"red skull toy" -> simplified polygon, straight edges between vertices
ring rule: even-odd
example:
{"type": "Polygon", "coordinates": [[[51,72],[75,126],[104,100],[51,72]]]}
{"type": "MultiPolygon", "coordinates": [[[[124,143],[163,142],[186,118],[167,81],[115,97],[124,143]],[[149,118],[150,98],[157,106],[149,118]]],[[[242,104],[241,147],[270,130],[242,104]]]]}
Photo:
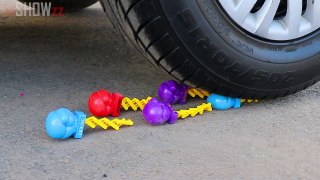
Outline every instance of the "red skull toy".
{"type": "Polygon", "coordinates": [[[92,115],[100,117],[105,117],[111,115],[115,117],[118,117],[120,114],[121,105],[123,98],[123,96],[121,94],[117,93],[111,93],[105,90],[100,90],[97,92],[92,93],[88,101],[88,104],[89,110],[92,114],[92,115]]]}

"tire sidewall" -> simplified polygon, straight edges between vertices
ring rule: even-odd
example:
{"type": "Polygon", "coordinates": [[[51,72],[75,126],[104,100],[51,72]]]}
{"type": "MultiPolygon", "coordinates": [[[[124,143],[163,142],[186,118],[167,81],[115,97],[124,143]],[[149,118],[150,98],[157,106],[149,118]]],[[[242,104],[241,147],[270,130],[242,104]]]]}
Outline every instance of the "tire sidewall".
{"type": "Polygon", "coordinates": [[[246,91],[281,91],[294,88],[313,80],[318,79],[320,63],[319,59],[320,45],[320,33],[315,33],[309,38],[302,38],[295,41],[279,43],[264,41],[245,33],[238,27],[223,13],[218,5],[211,0],[204,0],[192,1],[178,0],[174,1],[166,0],[162,0],[160,3],[163,11],[173,31],[189,53],[195,63],[202,67],[212,77],[228,83],[232,88],[242,88],[246,91]]]}

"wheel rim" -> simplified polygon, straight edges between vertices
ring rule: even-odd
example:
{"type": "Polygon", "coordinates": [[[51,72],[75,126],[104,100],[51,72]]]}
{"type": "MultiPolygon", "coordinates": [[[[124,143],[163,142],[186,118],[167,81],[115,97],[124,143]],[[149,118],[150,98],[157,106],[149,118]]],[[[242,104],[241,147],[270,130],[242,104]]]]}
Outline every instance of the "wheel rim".
{"type": "Polygon", "coordinates": [[[279,41],[296,39],[314,32],[320,28],[320,0],[218,0],[225,11],[233,21],[245,30],[255,35],[266,39],[279,41]]]}

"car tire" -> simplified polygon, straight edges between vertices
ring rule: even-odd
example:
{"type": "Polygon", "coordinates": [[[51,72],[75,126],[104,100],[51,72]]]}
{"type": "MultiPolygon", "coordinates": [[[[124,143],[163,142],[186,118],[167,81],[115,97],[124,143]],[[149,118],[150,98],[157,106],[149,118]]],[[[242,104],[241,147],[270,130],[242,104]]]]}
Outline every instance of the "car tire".
{"type": "Polygon", "coordinates": [[[146,58],[176,79],[193,87],[207,90],[228,96],[246,98],[261,99],[283,97],[305,89],[317,82],[320,76],[320,34],[317,29],[299,38],[284,40],[267,39],[250,33],[237,24],[226,12],[218,1],[212,0],[128,0],[102,0],[103,4],[110,19],[127,40],[131,42],[146,58]]]}

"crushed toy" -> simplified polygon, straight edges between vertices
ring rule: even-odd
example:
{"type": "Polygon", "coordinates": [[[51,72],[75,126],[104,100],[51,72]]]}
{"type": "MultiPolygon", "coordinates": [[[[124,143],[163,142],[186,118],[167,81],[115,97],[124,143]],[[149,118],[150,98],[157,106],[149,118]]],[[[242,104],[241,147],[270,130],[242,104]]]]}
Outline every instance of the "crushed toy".
{"type": "Polygon", "coordinates": [[[191,97],[195,97],[197,96],[201,98],[205,98],[205,97],[209,96],[210,93],[206,91],[202,90],[195,89],[183,84],[181,84],[175,81],[171,80],[170,80],[163,83],[159,86],[158,92],[158,96],[161,101],[166,103],[173,104],[179,103],[180,104],[185,104],[186,102],[187,97],[188,93],[191,97]]]}
{"type": "MultiPolygon", "coordinates": [[[[186,103],[187,96],[188,94],[192,97],[199,97],[203,99],[210,96],[209,92],[204,90],[192,88],[186,85],[182,84],[179,83],[173,80],[170,80],[163,83],[159,86],[158,93],[159,98],[162,102],[166,102],[172,105],[177,103],[184,104],[186,103]]],[[[258,100],[244,99],[240,99],[241,103],[247,102],[246,103],[258,102],[258,100]]],[[[209,99],[213,99],[217,100],[226,98],[228,97],[216,95],[214,96],[209,99]]],[[[238,102],[238,98],[234,98],[232,99],[237,99],[238,102]]],[[[218,101],[217,106],[218,107],[219,106],[218,101]]],[[[215,94],[211,94],[211,96],[213,95],[215,94]]]]}
{"type": "Polygon", "coordinates": [[[179,104],[184,104],[186,101],[187,96],[187,92],[189,88],[189,86],[182,84],[177,83],[176,81],[170,80],[161,84],[158,91],[158,95],[162,102],[172,104],[181,103],[179,104]]]}
{"type": "Polygon", "coordinates": [[[154,125],[161,125],[165,123],[173,124],[177,122],[178,118],[182,118],[183,119],[190,116],[193,117],[199,114],[203,114],[205,110],[206,111],[210,112],[214,109],[219,110],[227,110],[233,108],[240,108],[242,103],[246,103],[257,102],[256,100],[244,100],[246,99],[233,98],[215,94],[211,94],[206,91],[191,88],[185,85],[176,82],[171,80],[165,82],[161,84],[158,91],[158,95],[160,100],[154,98],[149,101],[146,105],[142,112],[143,117],[149,124],[154,125]],[[208,97],[207,102],[195,108],[191,108],[187,110],[183,110],[175,111],[171,105],[178,103],[183,104],[186,102],[187,96],[188,94],[193,97],[200,96],[198,97],[203,98],[208,97]]]}
{"type": "Polygon", "coordinates": [[[104,129],[111,127],[116,130],[119,130],[120,127],[124,125],[127,126],[133,126],[133,121],[129,119],[128,120],[124,119],[117,119],[111,120],[104,118],[100,120],[94,117],[85,118],[87,117],[83,112],[79,111],[72,112],[68,109],[62,108],[52,112],[47,116],[46,121],[46,131],[48,135],[52,138],[57,139],[66,139],[72,136],[76,139],[81,139],[83,136],[83,132],[86,124],[91,128],[96,128],[97,125],[104,129]]]}
{"type": "Polygon", "coordinates": [[[220,95],[215,94],[211,94],[208,98],[207,100],[211,105],[214,109],[219,110],[227,110],[233,108],[235,108],[236,109],[241,107],[241,99],[237,98],[233,98],[220,95]]]}

